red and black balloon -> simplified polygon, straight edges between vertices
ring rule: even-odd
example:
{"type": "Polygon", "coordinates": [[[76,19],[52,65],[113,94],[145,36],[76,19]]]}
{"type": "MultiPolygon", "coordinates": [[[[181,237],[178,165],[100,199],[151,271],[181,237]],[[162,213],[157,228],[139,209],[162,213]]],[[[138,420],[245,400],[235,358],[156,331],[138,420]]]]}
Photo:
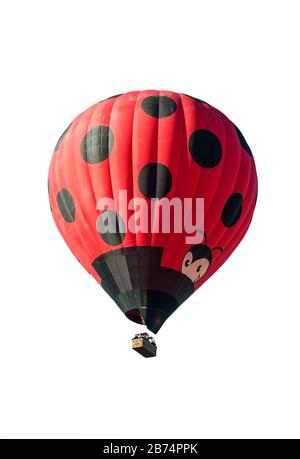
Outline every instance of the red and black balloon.
{"type": "Polygon", "coordinates": [[[168,91],[149,90],[132,92],[111,97],[94,105],[77,117],[64,132],[56,144],[49,170],[49,197],[54,220],[63,238],[75,256],[89,273],[93,275],[129,319],[145,325],[155,334],[167,318],[224,263],[245,235],[252,219],[257,197],[257,175],[252,153],[242,133],[225,115],[207,103],[187,95],[168,91]],[[118,190],[127,190],[129,200],[134,197],[153,198],[204,198],[205,212],[205,241],[194,246],[186,243],[186,234],[155,232],[140,233],[134,234],[126,230],[125,219],[118,202],[118,190]],[[119,230],[104,233],[97,231],[112,210],[98,211],[96,202],[103,197],[110,197],[114,199],[119,230]]]}

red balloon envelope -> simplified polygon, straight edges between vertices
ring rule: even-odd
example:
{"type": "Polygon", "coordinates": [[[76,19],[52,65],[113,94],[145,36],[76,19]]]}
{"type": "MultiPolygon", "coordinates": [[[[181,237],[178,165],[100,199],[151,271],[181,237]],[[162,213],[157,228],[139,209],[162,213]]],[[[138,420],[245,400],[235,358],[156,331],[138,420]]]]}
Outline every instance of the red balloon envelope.
{"type": "Polygon", "coordinates": [[[222,113],[207,103],[187,95],[168,91],[147,90],[131,92],[109,98],[96,104],[75,118],[57,142],[49,169],[49,195],[52,214],[59,231],[75,256],[85,268],[103,287],[129,319],[146,326],[155,334],[167,318],[224,263],[245,235],[252,219],[257,195],[257,179],[255,165],[251,150],[239,129],[222,113]]]}

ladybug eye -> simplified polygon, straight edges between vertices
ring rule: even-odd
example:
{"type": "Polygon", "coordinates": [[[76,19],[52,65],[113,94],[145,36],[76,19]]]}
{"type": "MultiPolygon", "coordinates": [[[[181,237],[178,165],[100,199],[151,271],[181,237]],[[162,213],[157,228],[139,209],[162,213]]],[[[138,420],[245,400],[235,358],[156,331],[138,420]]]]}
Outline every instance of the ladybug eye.
{"type": "Polygon", "coordinates": [[[202,265],[199,265],[196,271],[199,272],[200,272],[202,265]]]}
{"type": "Polygon", "coordinates": [[[186,260],[185,263],[185,267],[188,267],[190,265],[190,261],[188,260],[186,260]]]}

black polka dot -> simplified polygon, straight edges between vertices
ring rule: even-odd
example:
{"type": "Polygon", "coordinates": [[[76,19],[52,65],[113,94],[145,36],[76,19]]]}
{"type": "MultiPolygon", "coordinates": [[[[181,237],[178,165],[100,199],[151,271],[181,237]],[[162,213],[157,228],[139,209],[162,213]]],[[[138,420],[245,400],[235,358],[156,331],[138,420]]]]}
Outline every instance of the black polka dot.
{"type": "Polygon", "coordinates": [[[124,94],[119,94],[111,96],[104,100],[109,100],[110,99],[119,97],[123,95],[124,94]]]}
{"type": "Polygon", "coordinates": [[[242,211],[242,204],[243,198],[241,194],[237,193],[233,193],[228,199],[225,204],[223,210],[221,217],[221,220],[223,224],[227,227],[232,227],[239,219],[241,215],[242,211]]]}
{"type": "Polygon", "coordinates": [[[250,156],[253,156],[252,152],[244,137],[242,133],[238,128],[239,127],[235,126],[236,131],[238,135],[241,145],[250,156]]]}
{"type": "Polygon", "coordinates": [[[53,150],[57,151],[59,148],[61,143],[70,127],[72,123],[64,130],[64,131],[61,135],[57,142],[55,146],[55,149],[53,150]]]}
{"type": "Polygon", "coordinates": [[[172,184],[172,176],[168,168],[164,165],[160,163],[149,163],[142,168],[139,174],[138,179],[138,185],[141,192],[144,196],[150,199],[153,198],[161,198],[167,195],[171,188],[172,184]]]}
{"type": "Polygon", "coordinates": [[[184,95],[191,98],[192,99],[198,102],[206,104],[208,103],[198,98],[196,98],[192,96],[187,94],[182,94],[184,95]]]}
{"type": "Polygon", "coordinates": [[[258,195],[258,192],[256,192],[255,200],[254,203],[255,208],[256,207],[258,195]]]}
{"type": "Polygon", "coordinates": [[[52,213],[52,208],[50,202],[50,185],[49,180],[48,178],[47,184],[48,190],[49,199],[50,209],[52,213]]]}
{"type": "Polygon", "coordinates": [[[116,212],[112,210],[106,210],[98,217],[96,226],[99,234],[106,243],[113,246],[120,244],[124,239],[126,234],[126,230],[124,222],[120,215],[116,212]]]}
{"type": "Polygon", "coordinates": [[[172,99],[166,96],[149,96],[143,100],[142,104],[142,108],[144,112],[153,117],[160,118],[167,117],[171,115],[175,112],[177,107],[176,102],[172,99]]]}
{"type": "Polygon", "coordinates": [[[220,163],[222,156],[222,147],[220,142],[216,135],[209,131],[203,129],[199,129],[194,132],[190,137],[189,142],[189,150],[193,158],[201,167],[206,168],[212,168],[216,166],[220,163]]]}
{"type": "Polygon", "coordinates": [[[107,159],[112,150],[114,142],[114,137],[111,129],[107,126],[96,126],[89,131],[85,136],[81,143],[80,150],[82,158],[89,164],[95,164],[107,159]]]}
{"type": "Polygon", "coordinates": [[[63,218],[66,222],[71,223],[75,221],[75,206],[73,198],[70,192],[66,189],[62,189],[58,192],[57,197],[57,204],[61,214],[63,218]]]}

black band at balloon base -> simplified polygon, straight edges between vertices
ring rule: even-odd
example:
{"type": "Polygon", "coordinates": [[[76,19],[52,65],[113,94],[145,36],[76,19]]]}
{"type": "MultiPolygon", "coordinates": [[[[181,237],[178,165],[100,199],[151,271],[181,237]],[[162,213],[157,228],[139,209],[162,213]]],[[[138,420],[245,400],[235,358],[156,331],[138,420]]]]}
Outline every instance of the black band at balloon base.
{"type": "Polygon", "coordinates": [[[161,266],[163,248],[146,246],[148,247],[132,247],[113,250],[95,259],[92,265],[102,280],[101,284],[104,289],[112,298],[124,313],[128,319],[145,326],[156,334],[167,319],[194,291],[194,286],[191,280],[181,272],[161,266]]]}

